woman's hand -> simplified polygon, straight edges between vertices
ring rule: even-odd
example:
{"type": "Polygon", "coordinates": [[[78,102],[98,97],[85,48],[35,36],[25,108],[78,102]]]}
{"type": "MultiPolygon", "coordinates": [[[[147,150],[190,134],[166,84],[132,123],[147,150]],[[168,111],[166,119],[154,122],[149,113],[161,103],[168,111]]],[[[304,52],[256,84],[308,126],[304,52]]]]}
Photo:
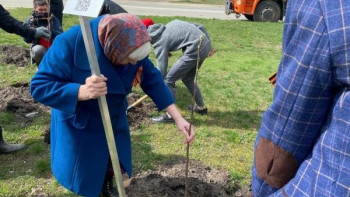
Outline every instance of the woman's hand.
{"type": "Polygon", "coordinates": [[[89,76],[91,77],[86,78],[85,84],[80,86],[78,94],[78,100],[81,101],[93,99],[95,99],[101,96],[103,96],[107,94],[107,89],[106,84],[107,78],[101,74],[101,76],[99,77],[95,75],[89,76]]]}
{"type": "Polygon", "coordinates": [[[182,132],[186,139],[185,140],[186,143],[192,143],[194,139],[195,135],[195,130],[193,125],[190,126],[190,122],[189,124],[185,119],[181,117],[179,120],[175,120],[175,122],[179,130],[180,131],[182,132]],[[190,129],[191,126],[191,131],[190,129]]]}
{"type": "Polygon", "coordinates": [[[175,105],[176,104],[172,104],[166,108],[167,113],[173,118],[179,130],[180,131],[182,132],[186,139],[185,140],[186,143],[192,143],[194,139],[195,135],[195,130],[193,124],[190,131],[190,123],[187,122],[181,115],[177,109],[175,105]]]}

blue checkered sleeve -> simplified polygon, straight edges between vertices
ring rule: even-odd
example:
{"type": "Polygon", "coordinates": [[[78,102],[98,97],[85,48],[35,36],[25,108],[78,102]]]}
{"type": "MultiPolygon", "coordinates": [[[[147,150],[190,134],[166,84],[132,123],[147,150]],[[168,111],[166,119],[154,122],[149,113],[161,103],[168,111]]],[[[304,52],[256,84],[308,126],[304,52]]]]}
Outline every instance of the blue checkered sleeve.
{"type": "Polygon", "coordinates": [[[295,158],[299,166],[295,176],[281,189],[272,187],[257,176],[255,164],[253,169],[252,189],[254,196],[266,196],[270,194],[274,196],[350,196],[350,99],[348,95],[350,86],[350,0],[295,0],[288,1],[287,12],[285,20],[283,43],[283,56],[279,66],[273,102],[263,116],[261,127],[258,133],[255,149],[261,138],[266,138],[272,141],[275,145],[284,149],[295,158]]]}

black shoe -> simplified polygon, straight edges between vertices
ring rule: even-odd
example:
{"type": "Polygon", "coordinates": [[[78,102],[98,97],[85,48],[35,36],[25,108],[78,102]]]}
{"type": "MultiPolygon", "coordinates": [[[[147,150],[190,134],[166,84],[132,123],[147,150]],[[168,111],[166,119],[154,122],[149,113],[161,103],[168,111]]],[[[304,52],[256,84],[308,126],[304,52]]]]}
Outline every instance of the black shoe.
{"type": "Polygon", "coordinates": [[[107,177],[109,178],[105,178],[104,184],[102,190],[102,191],[99,196],[100,197],[119,197],[118,191],[116,189],[113,185],[113,177],[107,177]]]}
{"type": "Polygon", "coordinates": [[[22,149],[26,147],[22,144],[10,144],[5,142],[3,138],[2,132],[2,128],[0,125],[0,154],[4,154],[14,152],[22,149]]]}
{"type": "Polygon", "coordinates": [[[207,108],[201,109],[200,110],[196,104],[194,107],[191,106],[193,105],[191,105],[187,106],[188,111],[189,110],[192,110],[192,107],[193,109],[196,113],[198,113],[202,115],[204,115],[208,113],[208,109],[207,108]]]}
{"type": "Polygon", "coordinates": [[[175,122],[170,116],[169,118],[167,114],[163,114],[165,115],[154,117],[152,118],[152,122],[155,123],[175,123],[175,122]]]}

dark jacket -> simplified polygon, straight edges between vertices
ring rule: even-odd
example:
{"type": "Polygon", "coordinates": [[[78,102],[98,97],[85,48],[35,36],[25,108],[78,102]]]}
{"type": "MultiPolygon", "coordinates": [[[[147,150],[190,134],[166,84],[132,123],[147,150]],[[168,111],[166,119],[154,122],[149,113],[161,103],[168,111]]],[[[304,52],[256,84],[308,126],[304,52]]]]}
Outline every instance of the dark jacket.
{"type": "MultiPolygon", "coordinates": [[[[57,35],[63,33],[62,26],[59,20],[53,15],[51,15],[50,23],[49,27],[48,26],[48,25],[41,22],[34,22],[36,23],[31,22],[32,17],[27,18],[24,23],[24,24],[29,26],[33,28],[43,27],[49,28],[50,32],[51,32],[51,40],[53,41],[57,35]]],[[[24,37],[24,41],[28,43],[38,44],[39,40],[32,37],[24,37]]]]}
{"type": "Polygon", "coordinates": [[[62,21],[64,5],[62,0],[50,0],[50,10],[54,15],[60,22],[62,24],[63,24],[62,21]]]}
{"type": "Polygon", "coordinates": [[[0,4],[0,28],[4,30],[9,33],[14,33],[23,37],[34,38],[34,37],[36,30],[29,27],[29,25],[24,24],[11,16],[10,15],[8,11],[0,4]]]}

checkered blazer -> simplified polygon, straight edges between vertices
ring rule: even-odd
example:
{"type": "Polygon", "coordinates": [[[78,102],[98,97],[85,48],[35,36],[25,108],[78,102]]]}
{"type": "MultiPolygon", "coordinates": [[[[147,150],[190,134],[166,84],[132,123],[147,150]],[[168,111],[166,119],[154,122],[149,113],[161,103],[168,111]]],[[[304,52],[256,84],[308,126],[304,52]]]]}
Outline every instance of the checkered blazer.
{"type": "Polygon", "coordinates": [[[283,55],[278,70],[277,79],[273,102],[264,114],[254,147],[254,165],[252,169],[252,192],[255,197],[266,196],[330,196],[339,197],[350,196],[350,45],[350,0],[288,0],[283,37],[283,55]],[[289,176],[284,182],[280,180],[289,176]]]}

